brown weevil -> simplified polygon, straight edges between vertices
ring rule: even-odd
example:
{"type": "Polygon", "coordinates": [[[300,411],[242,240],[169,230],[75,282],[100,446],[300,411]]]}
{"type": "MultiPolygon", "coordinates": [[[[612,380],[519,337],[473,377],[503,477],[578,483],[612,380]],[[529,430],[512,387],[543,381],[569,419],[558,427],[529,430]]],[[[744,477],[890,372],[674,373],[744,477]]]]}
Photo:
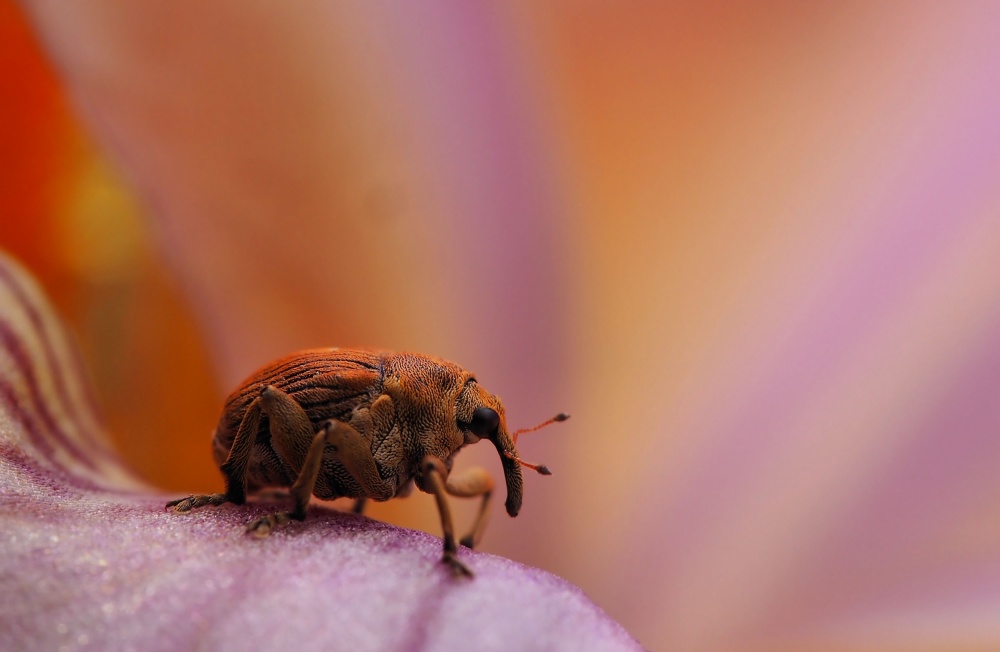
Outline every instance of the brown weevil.
{"type": "Polygon", "coordinates": [[[451,477],[453,458],[461,448],[485,438],[492,442],[500,455],[507,489],[506,512],[515,517],[521,508],[523,488],[521,465],[548,476],[548,468],[521,461],[514,446],[519,435],[569,417],[562,413],[534,428],[508,433],[502,401],[481,387],[473,374],[458,365],[428,355],[331,348],[304,351],[282,358],[260,369],[228,397],[213,437],[213,452],[225,480],[225,493],[192,496],[166,503],[179,513],[207,505],[244,504],[248,495],[270,487],[290,487],[293,510],[278,512],[250,522],[247,531],[265,537],[272,529],[294,519],[303,521],[311,494],[321,499],[356,498],[355,511],[361,512],[367,499],[382,501],[408,494],[414,486],[435,496],[443,531],[444,559],[456,575],[473,575],[459,559],[446,495],[482,498],[476,520],[460,544],[473,548],[479,540],[486,524],[493,478],[479,466],[451,477]]]}

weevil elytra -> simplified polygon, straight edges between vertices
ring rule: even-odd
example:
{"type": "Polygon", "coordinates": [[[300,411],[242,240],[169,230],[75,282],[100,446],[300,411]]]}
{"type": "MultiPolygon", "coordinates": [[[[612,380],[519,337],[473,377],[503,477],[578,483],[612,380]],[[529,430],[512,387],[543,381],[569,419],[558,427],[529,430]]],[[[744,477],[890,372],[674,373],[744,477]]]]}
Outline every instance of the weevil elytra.
{"type": "Polygon", "coordinates": [[[523,488],[521,465],[548,476],[547,467],[525,463],[514,448],[519,435],[569,417],[563,413],[533,428],[509,433],[501,400],[481,387],[473,374],[458,365],[428,355],[331,348],[304,351],[282,358],[260,369],[228,397],[213,437],[213,452],[225,480],[226,492],[171,500],[166,506],[182,513],[205,505],[244,504],[248,495],[270,487],[288,487],[294,503],[292,510],[274,513],[249,523],[247,530],[261,537],[292,519],[303,521],[311,494],[321,499],[356,498],[355,511],[361,512],[367,499],[382,501],[408,494],[414,486],[435,496],[442,524],[444,549],[443,560],[457,575],[473,575],[459,559],[446,494],[459,497],[481,497],[480,508],[471,530],[459,543],[472,549],[482,537],[494,484],[488,472],[478,467],[450,476],[454,456],[461,448],[485,438],[492,442],[500,455],[507,491],[506,512],[515,517],[521,508],[523,488]]]}

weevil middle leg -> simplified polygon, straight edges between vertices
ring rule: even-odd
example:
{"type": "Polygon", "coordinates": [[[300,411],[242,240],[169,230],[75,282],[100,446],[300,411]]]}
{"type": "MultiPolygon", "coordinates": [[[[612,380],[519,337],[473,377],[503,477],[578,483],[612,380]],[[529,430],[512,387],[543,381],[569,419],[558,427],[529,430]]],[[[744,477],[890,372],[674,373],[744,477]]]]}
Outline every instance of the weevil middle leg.
{"type": "Polygon", "coordinates": [[[289,491],[295,504],[292,510],[273,513],[260,518],[248,524],[247,531],[261,538],[269,535],[272,529],[291,520],[304,520],[307,506],[315,484],[319,471],[325,446],[326,434],[323,430],[313,436],[311,444],[306,454],[297,478],[289,491]]]}
{"type": "MultiPolygon", "coordinates": [[[[357,482],[367,496],[380,500],[391,498],[394,492],[394,483],[382,479],[367,441],[351,426],[340,421],[330,420],[311,439],[311,443],[300,464],[297,478],[290,491],[295,504],[291,511],[270,514],[249,524],[247,530],[258,536],[267,536],[273,528],[292,520],[304,520],[306,507],[315,487],[327,445],[332,446],[338,459],[357,482]]],[[[272,443],[279,455],[298,455],[301,449],[291,442],[280,441],[286,437],[295,437],[302,442],[301,428],[297,429],[293,424],[298,416],[277,427],[271,427],[272,443]]],[[[307,427],[308,419],[301,407],[290,398],[275,389],[275,400],[284,402],[281,413],[301,412],[302,422],[301,427],[307,427]]],[[[285,459],[293,467],[299,460],[285,459]]]]}

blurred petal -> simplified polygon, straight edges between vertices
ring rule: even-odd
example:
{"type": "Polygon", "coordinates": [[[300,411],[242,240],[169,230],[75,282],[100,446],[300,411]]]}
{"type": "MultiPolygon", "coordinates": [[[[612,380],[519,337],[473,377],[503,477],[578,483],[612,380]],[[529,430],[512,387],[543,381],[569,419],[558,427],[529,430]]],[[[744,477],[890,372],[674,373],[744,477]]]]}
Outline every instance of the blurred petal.
{"type": "Polygon", "coordinates": [[[559,473],[515,527],[490,538],[578,581],[658,649],[996,649],[1000,640],[1000,543],[999,404],[1000,170],[998,6],[994,3],[911,3],[904,12],[889,3],[650,3],[624,11],[613,3],[521,3],[518,34],[505,42],[487,4],[331,5],[204,4],[95,2],[77,5],[41,0],[27,3],[91,125],[155,207],[159,234],[214,338],[223,374],[232,382],[250,366],[302,345],[368,343],[441,352],[505,382],[492,391],[548,414],[553,396],[574,392],[572,435],[533,439],[559,473]],[[551,95],[577,220],[556,248],[549,212],[548,171],[525,113],[542,109],[516,76],[517,48],[542,15],[543,53],[527,53],[551,95]],[[562,287],[557,269],[566,249],[578,268],[562,287]],[[572,373],[556,368],[565,348],[572,347],[572,373]],[[565,295],[578,313],[566,319],[565,295]]]}
{"type": "MultiPolygon", "coordinates": [[[[476,373],[506,404],[515,423],[529,425],[565,408],[569,294],[559,282],[568,250],[558,240],[554,174],[528,68],[508,48],[517,35],[505,33],[504,7],[467,2],[270,4],[226,1],[190,6],[162,0],[138,3],[98,0],[82,5],[32,0],[24,3],[75,104],[96,138],[130,179],[147,207],[154,237],[195,310],[226,392],[259,365],[298,349],[331,345],[421,351],[459,362],[476,373]]],[[[528,560],[539,546],[517,530],[544,527],[555,505],[536,492],[515,528],[498,521],[484,545],[528,560]]],[[[436,527],[433,506],[428,502],[400,508],[391,503],[375,506],[375,513],[422,528],[436,527]]],[[[495,464],[490,450],[475,447],[462,455],[462,464],[495,464]]],[[[538,438],[538,460],[557,448],[557,439],[538,438]]]]}
{"type": "MultiPolygon", "coordinates": [[[[602,487],[589,501],[613,526],[594,531],[586,513],[568,526],[590,536],[575,565],[601,557],[635,560],[613,568],[593,565],[595,594],[655,648],[688,650],[863,649],[936,650],[1000,649],[1000,435],[1000,167],[999,4],[924,2],[899,12],[893,3],[650,3],[631,13],[601,3],[578,3],[578,12],[549,11],[562,39],[568,137],[582,151],[579,186],[589,266],[580,268],[594,307],[580,321],[592,345],[579,356],[583,405],[595,405],[587,428],[629,443],[616,449],[612,466],[606,445],[575,445],[574,488],[598,468],[602,487]]],[[[576,578],[568,566],[542,564],[576,578]]]]}
{"type": "Polygon", "coordinates": [[[348,650],[554,650],[637,650],[638,644],[573,586],[547,573],[484,553],[461,552],[477,575],[472,581],[455,580],[439,562],[440,539],[353,515],[315,508],[306,523],[290,525],[262,542],[242,534],[247,520],[267,512],[267,506],[255,505],[201,511],[186,517],[164,511],[165,497],[143,488],[116,459],[105,438],[71,345],[34,283],[8,258],[0,254],[0,532],[0,649],[132,649],[155,650],[206,649],[279,649],[290,644],[297,649],[348,650]]]}
{"type": "Polygon", "coordinates": [[[263,363],[304,347],[332,344],[429,351],[471,365],[484,360],[501,370],[513,393],[534,406],[561,356],[562,331],[545,308],[560,300],[553,279],[560,264],[551,221],[553,201],[540,133],[527,106],[528,84],[502,47],[498,17],[486,5],[435,2],[424,6],[327,3],[289,4],[222,2],[190,7],[163,1],[136,4],[101,1],[75,6],[44,0],[25,3],[77,106],[99,140],[128,174],[151,209],[154,230],[186,290],[199,309],[227,388],[263,363]],[[521,369],[538,360],[533,374],[526,380],[521,369]]]}

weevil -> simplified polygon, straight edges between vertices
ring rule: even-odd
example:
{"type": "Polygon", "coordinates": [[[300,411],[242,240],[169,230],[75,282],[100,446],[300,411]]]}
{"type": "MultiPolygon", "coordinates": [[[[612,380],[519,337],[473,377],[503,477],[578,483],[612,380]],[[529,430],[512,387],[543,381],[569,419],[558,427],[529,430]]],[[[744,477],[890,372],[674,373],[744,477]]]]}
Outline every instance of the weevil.
{"type": "Polygon", "coordinates": [[[270,488],[289,488],[293,509],[269,514],[248,524],[247,531],[262,537],[291,520],[304,520],[311,495],[322,499],[355,498],[355,512],[361,512],[367,500],[383,501],[410,493],[414,486],[435,497],[443,533],[443,561],[457,575],[472,576],[470,569],[460,561],[446,495],[482,498],[470,532],[459,541],[471,549],[479,542],[485,527],[494,485],[491,475],[479,466],[451,476],[454,455],[465,446],[488,438],[500,455],[507,492],[505,506],[508,514],[515,517],[521,508],[523,491],[522,466],[549,476],[547,467],[521,461],[515,447],[518,436],[569,417],[563,413],[535,427],[509,433],[502,401],[479,385],[474,375],[458,365],[429,355],[330,348],[304,351],[282,358],[258,370],[228,397],[212,440],[214,456],[225,480],[225,492],[173,500],[165,506],[183,514],[201,506],[245,503],[248,496],[270,488]]]}

